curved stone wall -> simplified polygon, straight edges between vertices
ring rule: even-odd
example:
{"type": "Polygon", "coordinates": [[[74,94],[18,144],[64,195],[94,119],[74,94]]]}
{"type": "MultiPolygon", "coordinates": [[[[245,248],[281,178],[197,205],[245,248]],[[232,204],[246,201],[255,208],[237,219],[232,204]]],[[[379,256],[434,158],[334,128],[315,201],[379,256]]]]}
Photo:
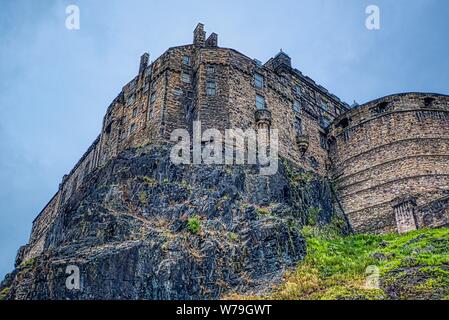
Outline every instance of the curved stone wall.
{"type": "MultiPolygon", "coordinates": [[[[332,176],[335,182],[339,199],[355,230],[359,232],[402,232],[426,226],[426,217],[420,215],[419,208],[449,194],[449,96],[433,94],[408,93],[385,97],[355,108],[337,118],[332,125],[329,136],[330,144],[330,156],[332,164],[332,176]]],[[[440,226],[448,221],[439,221],[440,226]]]]}

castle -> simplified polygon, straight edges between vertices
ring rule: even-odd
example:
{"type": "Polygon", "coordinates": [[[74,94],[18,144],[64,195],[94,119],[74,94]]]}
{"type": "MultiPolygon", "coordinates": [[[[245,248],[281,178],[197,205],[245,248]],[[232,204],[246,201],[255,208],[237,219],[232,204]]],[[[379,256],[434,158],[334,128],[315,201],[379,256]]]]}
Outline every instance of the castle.
{"type": "Polygon", "coordinates": [[[346,214],[355,232],[405,232],[419,228],[443,226],[449,224],[449,96],[434,94],[409,93],[389,96],[358,106],[350,106],[292,66],[290,57],[282,51],[265,63],[248,57],[234,49],[218,47],[218,34],[212,33],[207,38],[202,23],[194,29],[193,44],[172,47],[151,63],[147,53],[141,56],[138,75],[128,83],[107,109],[100,134],[68,175],[64,176],[57,192],[34,221],[30,243],[20,249],[19,255],[25,260],[41,253],[47,231],[61,206],[81,186],[86,175],[118,155],[120,151],[150,143],[168,143],[172,130],[179,129],[191,130],[193,121],[202,121],[202,129],[255,128],[268,127],[279,129],[279,155],[294,162],[300,167],[331,179],[336,188],[336,203],[346,214]]]}

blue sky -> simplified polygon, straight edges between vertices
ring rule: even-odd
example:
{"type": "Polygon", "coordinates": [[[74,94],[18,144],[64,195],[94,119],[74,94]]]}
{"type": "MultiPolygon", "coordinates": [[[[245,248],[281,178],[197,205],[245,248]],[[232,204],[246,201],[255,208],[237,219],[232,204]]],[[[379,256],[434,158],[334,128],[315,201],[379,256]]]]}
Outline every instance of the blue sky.
{"type": "Polygon", "coordinates": [[[68,1],[0,0],[0,278],[12,270],[17,249],[28,241],[32,221],[56,191],[63,175],[71,169],[100,131],[103,115],[110,102],[120,91],[122,86],[136,74],[140,55],[147,50],[153,60],[171,46],[191,43],[193,30],[198,22],[205,23],[207,33],[218,32],[220,46],[234,48],[251,57],[264,61],[275,55],[281,48],[290,55],[296,67],[335,94],[351,104],[354,99],[360,103],[393,93],[412,91],[433,92],[449,94],[449,2],[445,0],[358,0],[194,1],[105,1],[68,1]],[[65,7],[71,4],[79,5],[81,15],[81,28],[77,32],[65,29],[65,7]],[[380,7],[381,29],[376,32],[365,29],[365,9],[370,3],[380,7]]]}

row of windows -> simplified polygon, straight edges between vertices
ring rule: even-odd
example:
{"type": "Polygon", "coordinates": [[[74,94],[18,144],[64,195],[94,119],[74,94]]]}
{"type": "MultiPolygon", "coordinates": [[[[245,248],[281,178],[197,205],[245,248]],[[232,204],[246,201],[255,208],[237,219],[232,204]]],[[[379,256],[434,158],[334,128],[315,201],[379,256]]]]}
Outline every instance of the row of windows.
{"type": "MultiPolygon", "coordinates": [[[[257,89],[263,89],[264,87],[264,76],[258,73],[255,73],[254,78],[254,84],[257,89]]],[[[299,84],[295,84],[292,88],[293,93],[298,96],[302,96],[303,94],[302,88],[299,84]]],[[[326,111],[329,112],[330,110],[330,106],[327,102],[323,101],[321,101],[321,108],[326,111]]],[[[298,112],[299,112],[300,103],[299,101],[295,101],[294,106],[294,110],[298,112]]],[[[339,109],[335,107],[335,111],[338,115],[339,113],[339,109]]]]}
{"type": "MultiPolygon", "coordinates": [[[[254,78],[254,83],[255,87],[259,89],[263,89],[264,87],[264,76],[258,73],[255,73],[254,78]]],[[[292,89],[293,93],[296,95],[302,95],[302,89],[300,85],[295,84],[292,89]]]]}
{"type": "MultiPolygon", "coordinates": [[[[189,66],[191,65],[191,60],[190,56],[183,56],[183,60],[182,60],[184,65],[189,66]]],[[[214,66],[209,65],[206,67],[206,71],[208,75],[213,74],[215,73],[215,69],[214,66]]]]}
{"type": "MultiPolygon", "coordinates": [[[[256,94],[256,108],[259,110],[265,109],[266,107],[265,98],[262,96],[258,94],[256,94]]],[[[293,105],[293,110],[298,113],[301,111],[301,104],[299,100],[294,100],[293,105]]]]}

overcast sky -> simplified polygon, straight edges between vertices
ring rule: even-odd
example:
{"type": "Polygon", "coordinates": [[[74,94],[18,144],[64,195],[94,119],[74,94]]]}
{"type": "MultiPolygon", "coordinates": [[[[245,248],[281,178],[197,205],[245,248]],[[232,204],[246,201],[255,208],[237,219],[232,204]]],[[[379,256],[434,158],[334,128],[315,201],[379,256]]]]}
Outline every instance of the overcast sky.
{"type": "Polygon", "coordinates": [[[108,105],[121,89],[137,72],[140,55],[147,50],[153,60],[169,47],[192,43],[192,31],[198,22],[203,22],[208,33],[215,32],[219,34],[219,46],[234,48],[251,57],[264,61],[275,55],[281,48],[291,56],[293,65],[351,105],[354,99],[361,103],[393,93],[413,91],[432,92],[449,94],[449,2],[445,0],[389,0],[231,1],[123,1],[70,1],[0,0],[0,281],[6,273],[12,271],[16,250],[28,241],[32,221],[56,191],[63,175],[69,171],[100,132],[102,118],[108,105]],[[365,27],[365,9],[372,3],[380,8],[381,30],[371,31],[365,27]],[[66,6],[76,4],[80,9],[80,31],[71,31],[65,28],[66,6]]]}

